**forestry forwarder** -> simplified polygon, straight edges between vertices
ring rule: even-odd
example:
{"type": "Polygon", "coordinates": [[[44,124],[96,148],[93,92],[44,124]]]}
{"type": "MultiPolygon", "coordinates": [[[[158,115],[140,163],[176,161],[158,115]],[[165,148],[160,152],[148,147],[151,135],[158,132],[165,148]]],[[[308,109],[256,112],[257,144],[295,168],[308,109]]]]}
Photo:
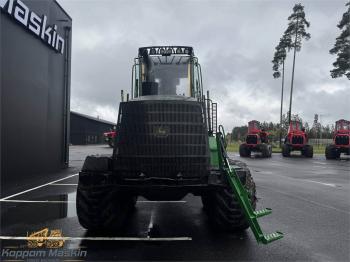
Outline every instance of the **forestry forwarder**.
{"type": "Polygon", "coordinates": [[[79,181],[77,193],[77,214],[81,225],[90,230],[118,230],[124,225],[136,203],[137,196],[142,196],[150,200],[179,200],[191,193],[202,198],[204,209],[216,229],[228,232],[244,230],[250,227],[257,241],[266,244],[283,237],[282,233],[263,234],[256,218],[271,214],[271,209],[255,210],[256,202],[255,185],[247,166],[241,162],[228,159],[226,152],[225,136],[222,126],[217,127],[216,104],[203,94],[201,68],[191,46],[154,46],[139,48],[139,53],[132,70],[132,82],[131,99],[120,103],[114,151],[112,156],[88,156],[79,175],[79,181]]]}

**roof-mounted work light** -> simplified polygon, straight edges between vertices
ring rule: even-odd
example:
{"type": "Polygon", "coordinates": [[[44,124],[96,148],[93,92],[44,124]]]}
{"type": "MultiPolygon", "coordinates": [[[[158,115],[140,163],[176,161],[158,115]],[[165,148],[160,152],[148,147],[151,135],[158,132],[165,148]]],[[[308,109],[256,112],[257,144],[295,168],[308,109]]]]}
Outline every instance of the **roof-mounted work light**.
{"type": "Polygon", "coordinates": [[[171,55],[172,53],[172,49],[170,48],[168,48],[166,53],[167,55],[171,55]]]}
{"type": "Polygon", "coordinates": [[[139,55],[141,56],[146,55],[145,52],[149,55],[155,56],[154,55],[170,56],[174,54],[175,55],[194,55],[192,47],[186,46],[150,46],[148,47],[140,47],[139,50],[139,55]]]}
{"type": "Polygon", "coordinates": [[[151,48],[149,54],[152,55],[156,55],[156,49],[155,48],[151,48]]]}

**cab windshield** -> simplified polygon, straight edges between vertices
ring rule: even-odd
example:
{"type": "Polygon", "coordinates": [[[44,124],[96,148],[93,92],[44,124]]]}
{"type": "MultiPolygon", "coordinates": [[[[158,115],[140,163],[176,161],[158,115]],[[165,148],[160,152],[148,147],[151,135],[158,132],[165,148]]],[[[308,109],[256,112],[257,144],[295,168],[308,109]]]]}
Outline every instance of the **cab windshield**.
{"type": "Polygon", "coordinates": [[[348,121],[340,121],[336,123],[336,128],[337,132],[339,130],[350,130],[350,122],[348,121]]]}
{"type": "Polygon", "coordinates": [[[192,96],[191,91],[190,73],[191,73],[190,56],[178,56],[175,55],[171,56],[145,56],[141,64],[141,96],[152,95],[170,95],[185,96],[189,97],[192,96]]]}
{"type": "Polygon", "coordinates": [[[257,130],[261,127],[259,127],[259,122],[255,121],[252,121],[248,123],[248,127],[249,131],[257,130]]]}
{"type": "Polygon", "coordinates": [[[291,122],[292,131],[293,130],[297,130],[301,131],[302,127],[300,122],[296,122],[295,121],[291,122]]]}

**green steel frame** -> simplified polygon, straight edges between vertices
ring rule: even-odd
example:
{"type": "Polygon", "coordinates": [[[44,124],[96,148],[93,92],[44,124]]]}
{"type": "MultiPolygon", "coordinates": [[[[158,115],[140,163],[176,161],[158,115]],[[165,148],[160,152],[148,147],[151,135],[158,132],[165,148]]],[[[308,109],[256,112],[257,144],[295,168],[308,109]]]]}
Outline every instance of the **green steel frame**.
{"type": "Polygon", "coordinates": [[[258,243],[267,244],[271,242],[282,238],[284,233],[277,231],[270,234],[264,234],[259,224],[257,219],[264,216],[272,213],[272,210],[269,208],[265,208],[261,210],[254,211],[251,205],[248,193],[244,187],[241,183],[239,178],[234,169],[230,166],[227,155],[225,147],[224,137],[225,135],[220,132],[216,132],[216,137],[212,136],[209,137],[209,143],[211,155],[211,164],[214,166],[219,166],[221,170],[225,173],[228,179],[229,184],[236,196],[248,222],[251,229],[258,243]]]}

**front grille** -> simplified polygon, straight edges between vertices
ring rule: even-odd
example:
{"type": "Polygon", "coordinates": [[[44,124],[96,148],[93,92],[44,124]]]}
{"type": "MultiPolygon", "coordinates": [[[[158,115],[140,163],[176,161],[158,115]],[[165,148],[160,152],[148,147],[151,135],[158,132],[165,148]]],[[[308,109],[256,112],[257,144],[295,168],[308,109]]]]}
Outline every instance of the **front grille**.
{"type": "Polygon", "coordinates": [[[130,177],[139,176],[141,172],[147,177],[158,177],[171,178],[176,177],[180,172],[183,177],[200,177],[208,174],[209,166],[209,156],[207,131],[202,112],[202,107],[198,102],[178,101],[133,101],[121,103],[120,107],[121,113],[119,127],[117,149],[116,153],[117,159],[115,169],[119,171],[123,176],[130,177]]]}
{"type": "Polygon", "coordinates": [[[257,144],[258,139],[256,135],[247,135],[246,139],[246,143],[249,144],[257,144]]]}
{"type": "Polygon", "coordinates": [[[338,145],[349,145],[349,136],[345,135],[337,135],[335,138],[335,144],[338,145]]]}
{"type": "Polygon", "coordinates": [[[303,136],[293,136],[292,139],[292,144],[302,144],[304,143],[304,139],[303,136]]]}

